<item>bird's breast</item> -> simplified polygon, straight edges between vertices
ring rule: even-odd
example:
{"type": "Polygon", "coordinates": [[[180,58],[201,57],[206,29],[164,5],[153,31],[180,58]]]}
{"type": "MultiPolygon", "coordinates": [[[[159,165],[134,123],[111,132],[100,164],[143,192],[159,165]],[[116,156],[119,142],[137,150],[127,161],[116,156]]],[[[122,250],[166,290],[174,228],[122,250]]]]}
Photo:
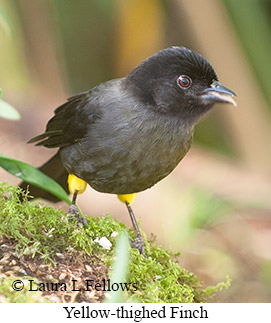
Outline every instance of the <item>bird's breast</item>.
{"type": "Polygon", "coordinates": [[[94,189],[103,192],[119,194],[127,194],[142,191],[152,186],[165,177],[174,169],[190,148],[192,134],[192,130],[183,125],[175,119],[165,118],[158,118],[151,115],[137,116],[132,115],[128,112],[117,120],[115,116],[111,117],[109,122],[103,120],[89,131],[89,135],[85,139],[71,147],[64,148],[62,151],[62,159],[69,172],[71,172],[87,181],[94,189]]]}

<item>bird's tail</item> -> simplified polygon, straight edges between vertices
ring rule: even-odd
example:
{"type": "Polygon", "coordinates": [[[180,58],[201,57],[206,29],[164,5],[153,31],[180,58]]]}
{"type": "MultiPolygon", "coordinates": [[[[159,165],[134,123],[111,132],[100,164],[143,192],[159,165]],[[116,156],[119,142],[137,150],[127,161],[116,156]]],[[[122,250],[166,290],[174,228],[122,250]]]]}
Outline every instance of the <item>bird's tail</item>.
{"type": "MultiPolygon", "coordinates": [[[[62,163],[59,152],[55,155],[43,165],[40,167],[38,169],[45,174],[53,179],[61,185],[67,193],[69,193],[67,180],[68,178],[68,173],[65,169],[62,163]]],[[[61,200],[52,194],[40,188],[22,181],[19,185],[22,188],[26,191],[29,191],[29,194],[35,198],[42,198],[48,200],[52,202],[57,202],[61,200]]]]}

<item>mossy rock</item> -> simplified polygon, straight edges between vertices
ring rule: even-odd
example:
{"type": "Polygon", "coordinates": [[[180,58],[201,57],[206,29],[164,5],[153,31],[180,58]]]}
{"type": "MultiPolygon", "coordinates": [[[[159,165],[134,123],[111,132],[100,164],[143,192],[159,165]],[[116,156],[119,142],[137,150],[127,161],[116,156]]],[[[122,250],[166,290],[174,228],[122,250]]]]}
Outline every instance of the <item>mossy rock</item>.
{"type": "MultiPolygon", "coordinates": [[[[134,240],[134,232],[108,215],[101,217],[87,217],[88,227],[79,226],[76,219],[67,217],[63,210],[33,203],[25,197],[21,198],[22,190],[18,187],[0,183],[0,302],[103,302],[108,296],[108,289],[110,289],[110,275],[114,258],[114,251],[118,233],[124,230],[129,232],[130,238],[134,240]],[[96,241],[102,237],[106,238],[113,244],[108,251],[96,241]],[[13,290],[22,288],[21,292],[13,290]],[[12,285],[17,280],[17,285],[12,285]]],[[[216,286],[203,289],[200,281],[195,275],[180,267],[173,255],[156,245],[154,241],[146,241],[145,247],[146,257],[142,257],[136,249],[130,249],[129,267],[123,294],[125,300],[131,302],[206,302],[219,290],[229,286],[229,282],[221,283],[216,286]]]]}

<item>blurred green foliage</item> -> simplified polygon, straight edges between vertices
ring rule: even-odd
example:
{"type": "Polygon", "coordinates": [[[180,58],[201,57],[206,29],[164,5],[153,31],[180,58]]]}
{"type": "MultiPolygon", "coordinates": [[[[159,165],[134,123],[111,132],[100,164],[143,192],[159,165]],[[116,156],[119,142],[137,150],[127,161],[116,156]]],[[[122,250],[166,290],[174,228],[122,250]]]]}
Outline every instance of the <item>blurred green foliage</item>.
{"type": "MultiPolygon", "coordinates": [[[[114,261],[113,268],[111,274],[110,281],[111,279],[112,284],[121,282],[124,283],[127,281],[127,276],[130,256],[129,258],[129,248],[130,250],[129,242],[129,238],[126,232],[122,230],[119,234],[116,245],[114,261]]],[[[124,292],[120,289],[116,290],[118,291],[111,290],[108,297],[106,301],[110,303],[121,303],[125,301],[124,292]]]]}
{"type": "Polygon", "coordinates": [[[9,104],[3,100],[1,98],[1,88],[0,90],[0,117],[11,120],[18,120],[20,119],[20,115],[18,111],[13,107],[9,104]]]}
{"type": "Polygon", "coordinates": [[[193,198],[192,205],[189,218],[190,230],[197,229],[205,229],[209,226],[214,226],[216,221],[217,221],[224,215],[230,214],[231,207],[229,202],[221,198],[213,196],[209,191],[198,188],[193,188],[191,194],[193,198]]]}
{"type": "Polygon", "coordinates": [[[270,0],[223,0],[235,27],[236,33],[240,41],[244,48],[246,54],[252,65],[255,75],[255,86],[259,86],[262,90],[268,103],[268,107],[271,108],[271,61],[270,57],[271,53],[271,4],[270,0]]]}
{"type": "Polygon", "coordinates": [[[9,36],[11,33],[12,28],[12,24],[9,18],[0,3],[0,28],[2,28],[7,36],[9,36]]]}
{"type": "Polygon", "coordinates": [[[56,46],[61,48],[62,53],[64,57],[69,83],[74,93],[89,89],[94,86],[113,77],[113,61],[112,57],[113,39],[113,27],[114,9],[115,5],[113,1],[100,0],[90,1],[81,1],[79,6],[77,1],[56,0],[50,0],[51,13],[54,17],[57,30],[58,42],[56,46]]]}
{"type": "Polygon", "coordinates": [[[2,97],[2,90],[0,87],[0,117],[5,118],[5,119],[16,120],[20,119],[20,115],[18,111],[9,104],[1,99],[2,97]]]}

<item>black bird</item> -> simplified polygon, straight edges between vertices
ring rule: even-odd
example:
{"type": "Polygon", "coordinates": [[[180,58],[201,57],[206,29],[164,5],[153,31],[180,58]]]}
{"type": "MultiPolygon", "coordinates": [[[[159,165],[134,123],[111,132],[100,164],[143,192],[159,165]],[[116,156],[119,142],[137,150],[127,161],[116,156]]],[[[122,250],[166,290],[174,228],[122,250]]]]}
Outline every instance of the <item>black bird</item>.
{"type": "MultiPolygon", "coordinates": [[[[73,203],[70,209],[70,213],[77,214],[75,203],[77,194],[84,191],[87,183],[97,191],[119,195],[119,199],[126,204],[136,233],[136,240],[131,244],[144,254],[144,243],[131,208],[135,193],[148,189],[172,172],[189,150],[192,140],[195,124],[212,108],[215,103],[229,103],[236,105],[233,97],[235,93],[220,84],[213,68],[209,62],[197,53],[184,47],[172,47],[160,51],[144,61],[134,69],[125,77],[108,81],[99,85],[88,91],[77,94],[55,110],[55,114],[48,123],[45,132],[29,141],[50,148],[59,147],[58,153],[39,169],[60,183],[66,190],[73,194],[73,203]]],[[[56,197],[38,188],[30,186],[30,194],[36,197],[40,197],[53,201],[57,201],[56,197]]],[[[21,186],[26,189],[28,184],[22,182],[21,186]]]]}

